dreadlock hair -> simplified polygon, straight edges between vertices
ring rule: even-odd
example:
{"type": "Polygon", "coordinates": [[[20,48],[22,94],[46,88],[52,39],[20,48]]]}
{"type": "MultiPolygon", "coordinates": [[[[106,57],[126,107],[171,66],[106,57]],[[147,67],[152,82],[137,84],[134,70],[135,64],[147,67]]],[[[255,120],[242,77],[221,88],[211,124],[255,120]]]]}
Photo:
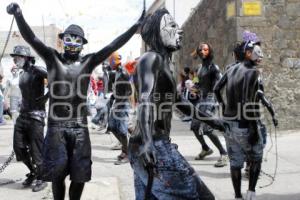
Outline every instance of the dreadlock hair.
{"type": "Polygon", "coordinates": [[[146,17],[143,24],[142,23],[141,34],[142,38],[148,46],[150,46],[151,49],[157,52],[165,54],[166,52],[168,54],[166,46],[165,48],[161,39],[160,32],[160,23],[162,18],[165,14],[169,14],[169,12],[165,9],[164,8],[156,11],[151,15],[146,17]]]}

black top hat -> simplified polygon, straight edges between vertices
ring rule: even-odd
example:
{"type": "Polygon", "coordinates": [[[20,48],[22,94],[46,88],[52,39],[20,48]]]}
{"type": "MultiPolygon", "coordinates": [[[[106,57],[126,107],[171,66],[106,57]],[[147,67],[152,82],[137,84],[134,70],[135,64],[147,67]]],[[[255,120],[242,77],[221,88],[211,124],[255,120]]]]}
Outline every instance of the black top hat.
{"type": "Polygon", "coordinates": [[[26,46],[18,45],[19,46],[15,46],[13,50],[13,53],[10,54],[10,56],[22,56],[31,58],[35,58],[31,55],[30,48],[26,46]]]}
{"type": "Polygon", "coordinates": [[[79,36],[83,38],[83,44],[87,44],[88,42],[86,38],[84,38],[84,32],[82,28],[80,26],[72,24],[73,25],[68,26],[66,30],[62,33],[61,33],[58,35],[60,39],[63,39],[63,36],[66,34],[70,34],[79,36]]]}

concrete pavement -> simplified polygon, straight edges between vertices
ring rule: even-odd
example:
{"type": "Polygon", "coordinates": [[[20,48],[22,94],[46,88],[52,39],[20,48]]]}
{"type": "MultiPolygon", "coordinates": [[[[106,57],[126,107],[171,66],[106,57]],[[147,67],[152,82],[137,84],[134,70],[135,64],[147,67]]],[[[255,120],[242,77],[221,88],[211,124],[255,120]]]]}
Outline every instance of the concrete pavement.
{"type": "MultiPolygon", "coordinates": [[[[134,195],[133,178],[132,171],[129,164],[125,164],[118,166],[112,164],[120,151],[113,151],[108,148],[116,141],[112,135],[99,134],[98,131],[91,130],[93,170],[92,181],[86,184],[82,198],[84,200],[95,200],[99,199],[112,200],[134,200],[134,195]]],[[[300,138],[300,131],[282,131],[278,133],[278,168],[276,180],[273,185],[265,188],[258,188],[271,182],[271,178],[263,174],[259,180],[257,190],[258,200],[300,200],[300,188],[299,184],[300,176],[300,150],[299,146],[300,138]]],[[[173,120],[172,135],[172,142],[179,144],[179,150],[191,164],[211,190],[219,200],[226,200],[233,199],[233,190],[230,179],[229,166],[222,168],[214,168],[213,165],[219,157],[217,150],[211,143],[208,138],[205,138],[208,143],[214,150],[214,154],[201,161],[195,161],[194,158],[200,151],[200,146],[193,134],[189,129],[189,124],[177,120],[173,120]]],[[[46,189],[38,193],[34,193],[29,189],[23,189],[21,183],[24,176],[28,172],[24,165],[15,161],[0,175],[0,199],[7,200],[11,200],[20,199],[24,200],[43,199],[43,200],[52,199],[51,188],[50,184],[46,189]]],[[[0,126],[0,165],[4,162],[12,150],[12,125],[10,124],[4,126],[0,126]]],[[[263,162],[263,171],[269,174],[273,174],[275,167],[275,148],[273,147],[267,157],[267,161],[263,162]]],[[[247,188],[247,179],[243,178],[243,193],[245,193],[247,188]]],[[[270,138],[268,138],[268,145],[265,150],[268,150],[271,144],[270,138]]],[[[220,136],[223,145],[225,142],[221,135],[220,136]]]]}

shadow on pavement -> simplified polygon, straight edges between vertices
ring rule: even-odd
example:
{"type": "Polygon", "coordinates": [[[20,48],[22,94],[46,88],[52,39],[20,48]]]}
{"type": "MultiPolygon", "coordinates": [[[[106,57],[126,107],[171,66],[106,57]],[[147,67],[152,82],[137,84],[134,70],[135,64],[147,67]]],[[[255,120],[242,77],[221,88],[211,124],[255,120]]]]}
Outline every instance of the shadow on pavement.
{"type": "Polygon", "coordinates": [[[266,194],[258,195],[257,198],[259,200],[300,200],[300,193],[295,193],[293,194],[266,194]]]}
{"type": "MultiPolygon", "coordinates": [[[[195,157],[200,153],[195,153],[195,155],[193,156],[186,156],[186,155],[184,156],[187,161],[189,162],[193,161],[193,166],[195,163],[196,165],[198,161],[200,163],[198,164],[203,164],[203,162],[208,161],[217,161],[219,158],[219,156],[213,156],[205,157],[205,159],[203,160],[195,160],[195,157]]],[[[210,165],[212,164],[210,163],[209,163],[210,165]]]]}
{"type": "Polygon", "coordinates": [[[92,160],[93,162],[106,163],[113,163],[117,160],[116,159],[112,158],[102,158],[94,156],[92,156],[92,160]]]}
{"type": "Polygon", "coordinates": [[[22,182],[21,184],[22,179],[15,179],[17,180],[11,179],[1,178],[0,181],[0,188],[6,188],[10,189],[23,190],[30,188],[31,187],[25,188],[23,187],[22,182]]]}
{"type": "Polygon", "coordinates": [[[204,176],[202,177],[208,177],[218,179],[229,179],[230,181],[230,172],[223,173],[225,172],[220,173],[216,172],[217,171],[212,172],[197,170],[196,171],[198,175],[199,173],[200,177],[204,176]]]}
{"type": "Polygon", "coordinates": [[[112,151],[110,148],[110,146],[104,146],[96,145],[92,145],[92,149],[95,150],[99,150],[108,151],[106,150],[112,151]]]}

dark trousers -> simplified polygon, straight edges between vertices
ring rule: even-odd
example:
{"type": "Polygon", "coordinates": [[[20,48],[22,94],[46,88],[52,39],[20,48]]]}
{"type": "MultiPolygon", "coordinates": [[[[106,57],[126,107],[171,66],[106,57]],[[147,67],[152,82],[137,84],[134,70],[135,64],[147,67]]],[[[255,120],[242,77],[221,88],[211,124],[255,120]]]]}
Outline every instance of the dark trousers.
{"type": "Polygon", "coordinates": [[[42,174],[42,150],[44,138],[43,134],[44,126],[44,122],[33,119],[20,115],[17,119],[14,129],[14,133],[13,146],[16,156],[17,161],[22,161],[29,169],[32,173],[36,173],[38,180],[42,174]]]}

